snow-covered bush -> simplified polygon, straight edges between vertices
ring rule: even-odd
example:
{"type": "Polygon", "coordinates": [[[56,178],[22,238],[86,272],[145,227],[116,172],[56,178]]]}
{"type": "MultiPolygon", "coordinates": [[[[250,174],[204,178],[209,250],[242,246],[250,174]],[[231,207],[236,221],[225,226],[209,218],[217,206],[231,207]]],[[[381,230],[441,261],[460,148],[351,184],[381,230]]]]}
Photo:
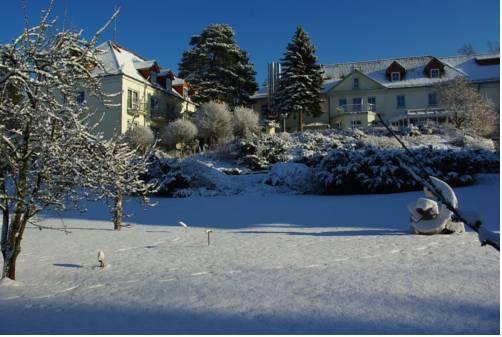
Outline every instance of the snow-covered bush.
{"type": "Polygon", "coordinates": [[[194,122],[198,129],[200,137],[204,138],[208,141],[210,145],[223,144],[230,141],[233,136],[233,131],[232,114],[229,110],[227,105],[223,103],[219,103],[211,101],[203,104],[198,108],[194,115],[194,122]]]}
{"type": "Polygon", "coordinates": [[[146,182],[155,183],[158,187],[156,194],[162,196],[167,196],[171,197],[174,196],[176,191],[190,187],[189,186],[191,181],[190,176],[183,173],[180,164],[180,160],[164,156],[159,152],[157,152],[152,155],[151,162],[147,173],[142,177],[146,182]]]}
{"type": "Polygon", "coordinates": [[[247,138],[253,134],[258,133],[260,129],[259,124],[259,115],[253,110],[248,108],[242,107],[236,107],[234,113],[234,118],[233,122],[234,130],[234,135],[238,138],[247,138]]]}
{"type": "MultiPolygon", "coordinates": [[[[316,167],[316,177],[322,186],[322,193],[327,194],[387,193],[413,190],[421,188],[406,169],[401,166],[401,162],[410,165],[406,159],[407,155],[403,149],[379,149],[372,147],[367,147],[355,150],[337,149],[331,151],[316,167]]],[[[437,177],[454,186],[466,185],[473,182],[473,175],[479,173],[488,173],[499,172],[499,157],[491,151],[463,149],[455,150],[450,149],[444,150],[435,149],[431,147],[410,149],[416,162],[425,168],[427,174],[437,177]]]]}
{"type": "Polygon", "coordinates": [[[194,123],[189,120],[178,119],[178,120],[168,124],[164,129],[161,135],[161,139],[168,148],[173,149],[176,147],[176,144],[184,144],[189,142],[193,140],[197,134],[198,130],[194,123]]]}
{"type": "Polygon", "coordinates": [[[313,169],[301,163],[278,163],[271,166],[270,172],[265,180],[265,183],[273,186],[283,186],[290,190],[304,193],[311,192],[315,190],[314,186],[315,182],[314,178],[313,169]]]}
{"type": "Polygon", "coordinates": [[[154,136],[153,132],[150,127],[142,126],[133,126],[126,131],[125,135],[125,139],[131,147],[139,149],[141,151],[145,151],[148,147],[152,145],[154,141],[154,136]]]}

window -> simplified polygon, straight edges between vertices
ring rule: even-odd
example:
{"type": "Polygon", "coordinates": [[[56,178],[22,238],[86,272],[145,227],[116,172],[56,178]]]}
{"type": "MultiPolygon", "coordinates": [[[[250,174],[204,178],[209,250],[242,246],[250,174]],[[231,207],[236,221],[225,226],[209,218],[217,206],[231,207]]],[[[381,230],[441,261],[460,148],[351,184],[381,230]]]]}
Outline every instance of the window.
{"type": "Polygon", "coordinates": [[[430,71],[430,77],[433,78],[439,78],[440,76],[440,70],[437,68],[432,68],[430,71]]]}
{"type": "Polygon", "coordinates": [[[347,99],[343,98],[345,99],[339,99],[338,104],[339,107],[345,111],[346,111],[347,105],[347,99]]]}
{"type": "Polygon", "coordinates": [[[77,96],[76,99],[77,103],[82,104],[85,100],[85,93],[84,91],[80,91],[77,96]]]}
{"type": "Polygon", "coordinates": [[[188,89],[189,88],[185,87],[183,89],[183,97],[188,97],[188,89]]]}
{"type": "Polygon", "coordinates": [[[403,95],[398,95],[396,96],[397,102],[397,108],[404,108],[406,106],[405,101],[405,96],[403,95]]]}
{"type": "Polygon", "coordinates": [[[401,74],[398,72],[392,72],[391,75],[391,81],[400,81],[401,79],[401,74]]]}
{"type": "Polygon", "coordinates": [[[150,74],[151,83],[155,83],[153,84],[157,83],[157,73],[154,71],[153,70],[150,74]]]}
{"type": "Polygon", "coordinates": [[[363,123],[359,120],[351,120],[351,126],[353,129],[356,128],[360,127],[362,124],[363,123]]]}
{"type": "Polygon", "coordinates": [[[375,111],[376,109],[375,110],[376,102],[376,97],[372,96],[370,97],[367,98],[368,105],[369,103],[368,110],[371,111],[375,111]]]}
{"type": "Polygon", "coordinates": [[[137,109],[138,107],[138,92],[130,89],[128,89],[127,104],[128,111],[129,110],[137,109]]]}
{"type": "Polygon", "coordinates": [[[158,106],[158,102],[157,98],[156,98],[152,96],[151,95],[149,99],[150,101],[150,111],[154,111],[157,110],[158,106]]]}
{"type": "Polygon", "coordinates": [[[359,80],[358,78],[354,78],[353,81],[353,89],[358,89],[360,88],[359,84],[359,80]]]}
{"type": "Polygon", "coordinates": [[[358,97],[357,98],[353,98],[353,111],[361,111],[362,107],[362,98],[358,97]]]}
{"type": "Polygon", "coordinates": [[[437,97],[436,93],[429,93],[428,96],[428,105],[431,106],[436,106],[437,104],[437,97]]]}

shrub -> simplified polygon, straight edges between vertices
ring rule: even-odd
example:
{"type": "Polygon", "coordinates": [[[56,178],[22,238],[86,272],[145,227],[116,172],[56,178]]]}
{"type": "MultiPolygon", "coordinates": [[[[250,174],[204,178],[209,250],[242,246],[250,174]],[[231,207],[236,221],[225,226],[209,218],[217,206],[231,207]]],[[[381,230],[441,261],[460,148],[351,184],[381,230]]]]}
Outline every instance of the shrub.
{"type": "Polygon", "coordinates": [[[154,135],[152,131],[149,127],[141,126],[133,126],[126,131],[125,135],[125,139],[130,146],[138,149],[143,152],[150,146],[154,143],[154,135]]]}
{"type": "Polygon", "coordinates": [[[237,107],[234,112],[234,119],[233,123],[234,127],[234,135],[239,138],[247,138],[253,134],[257,134],[260,129],[259,124],[259,116],[256,112],[251,109],[243,107],[237,107]]]}
{"type": "Polygon", "coordinates": [[[164,128],[161,137],[162,141],[168,146],[166,147],[173,149],[178,143],[184,144],[189,142],[193,140],[197,134],[198,130],[194,123],[188,120],[179,119],[169,124],[164,128]]]}
{"type": "MultiPolygon", "coordinates": [[[[379,149],[371,147],[367,147],[356,150],[336,149],[331,151],[316,167],[317,171],[316,176],[322,186],[321,193],[328,194],[388,193],[420,189],[421,187],[412,177],[408,170],[402,167],[400,163],[407,155],[403,149],[379,149]]],[[[499,157],[491,151],[466,149],[455,150],[449,149],[435,149],[431,147],[410,149],[416,161],[424,168],[428,175],[434,176],[454,186],[462,186],[473,182],[473,175],[479,173],[493,173],[499,171],[499,157]]],[[[415,168],[420,172],[422,168],[415,168]]]]}
{"type": "Polygon", "coordinates": [[[199,131],[199,135],[207,140],[210,145],[223,144],[230,141],[233,135],[233,130],[232,115],[225,103],[218,103],[211,101],[213,102],[204,103],[199,107],[194,115],[194,122],[199,131]]]}

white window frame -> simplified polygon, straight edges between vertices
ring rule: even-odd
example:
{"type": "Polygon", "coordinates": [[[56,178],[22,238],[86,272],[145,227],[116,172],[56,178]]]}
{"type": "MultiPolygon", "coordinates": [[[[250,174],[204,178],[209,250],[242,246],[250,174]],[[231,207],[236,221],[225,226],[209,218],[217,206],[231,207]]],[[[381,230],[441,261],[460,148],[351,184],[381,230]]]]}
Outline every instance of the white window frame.
{"type": "Polygon", "coordinates": [[[139,94],[138,91],[136,91],[132,89],[128,89],[127,94],[127,109],[130,110],[138,109],[139,94]]]}
{"type": "Polygon", "coordinates": [[[392,82],[399,81],[401,80],[401,76],[400,72],[391,72],[391,80],[392,82]],[[394,79],[394,75],[397,74],[397,79],[394,79]]]}
{"type": "Polygon", "coordinates": [[[439,78],[440,76],[440,69],[438,68],[431,68],[430,71],[430,77],[433,78],[439,78]],[[434,73],[437,72],[437,76],[433,76],[433,72],[434,73]]]}
{"type": "Polygon", "coordinates": [[[360,120],[353,120],[355,119],[351,120],[351,128],[354,129],[355,129],[362,126],[362,121],[360,120]]]}

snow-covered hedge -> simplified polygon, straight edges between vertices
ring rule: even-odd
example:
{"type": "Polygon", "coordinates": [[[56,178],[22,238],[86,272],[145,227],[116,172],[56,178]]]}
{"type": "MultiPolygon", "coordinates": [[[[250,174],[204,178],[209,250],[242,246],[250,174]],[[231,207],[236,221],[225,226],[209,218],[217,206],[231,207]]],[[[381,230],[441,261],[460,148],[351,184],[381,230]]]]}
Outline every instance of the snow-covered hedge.
{"type": "Polygon", "coordinates": [[[293,191],[305,193],[310,192],[314,192],[317,188],[315,187],[316,181],[314,175],[314,171],[312,168],[300,163],[277,163],[272,166],[268,175],[264,183],[274,186],[280,186],[293,191]]]}
{"type": "MultiPolygon", "coordinates": [[[[315,166],[316,176],[322,187],[320,193],[326,194],[386,193],[413,190],[422,188],[412,178],[410,173],[400,165],[400,160],[412,167],[413,163],[407,160],[408,156],[402,149],[381,149],[373,147],[365,147],[356,150],[338,149],[333,150],[315,166]]],[[[479,173],[494,173],[499,171],[499,158],[497,154],[484,150],[460,149],[436,149],[432,147],[411,148],[415,161],[426,170],[428,174],[443,180],[453,186],[459,186],[472,183],[474,179],[473,175],[479,173]]]]}
{"type": "MultiPolygon", "coordinates": [[[[290,190],[296,192],[326,194],[383,193],[421,189],[412,178],[409,172],[400,166],[399,161],[403,160],[409,164],[406,153],[394,139],[385,134],[385,130],[374,130],[366,132],[359,130],[338,131],[326,130],[319,132],[253,136],[247,139],[238,140],[219,150],[181,159],[156,157],[146,180],[157,179],[160,184],[159,194],[169,196],[204,195],[227,195],[247,189],[240,185],[247,174],[254,173],[254,177],[263,177],[254,181],[256,189],[276,187],[280,191],[290,190]],[[259,186],[260,182],[270,186],[259,186]]],[[[408,146],[416,161],[426,168],[429,175],[435,176],[454,186],[465,185],[474,182],[474,174],[499,172],[499,154],[491,150],[493,142],[477,137],[465,136],[462,141],[458,141],[458,132],[454,133],[411,136],[401,136],[402,141],[408,146]]]]}

